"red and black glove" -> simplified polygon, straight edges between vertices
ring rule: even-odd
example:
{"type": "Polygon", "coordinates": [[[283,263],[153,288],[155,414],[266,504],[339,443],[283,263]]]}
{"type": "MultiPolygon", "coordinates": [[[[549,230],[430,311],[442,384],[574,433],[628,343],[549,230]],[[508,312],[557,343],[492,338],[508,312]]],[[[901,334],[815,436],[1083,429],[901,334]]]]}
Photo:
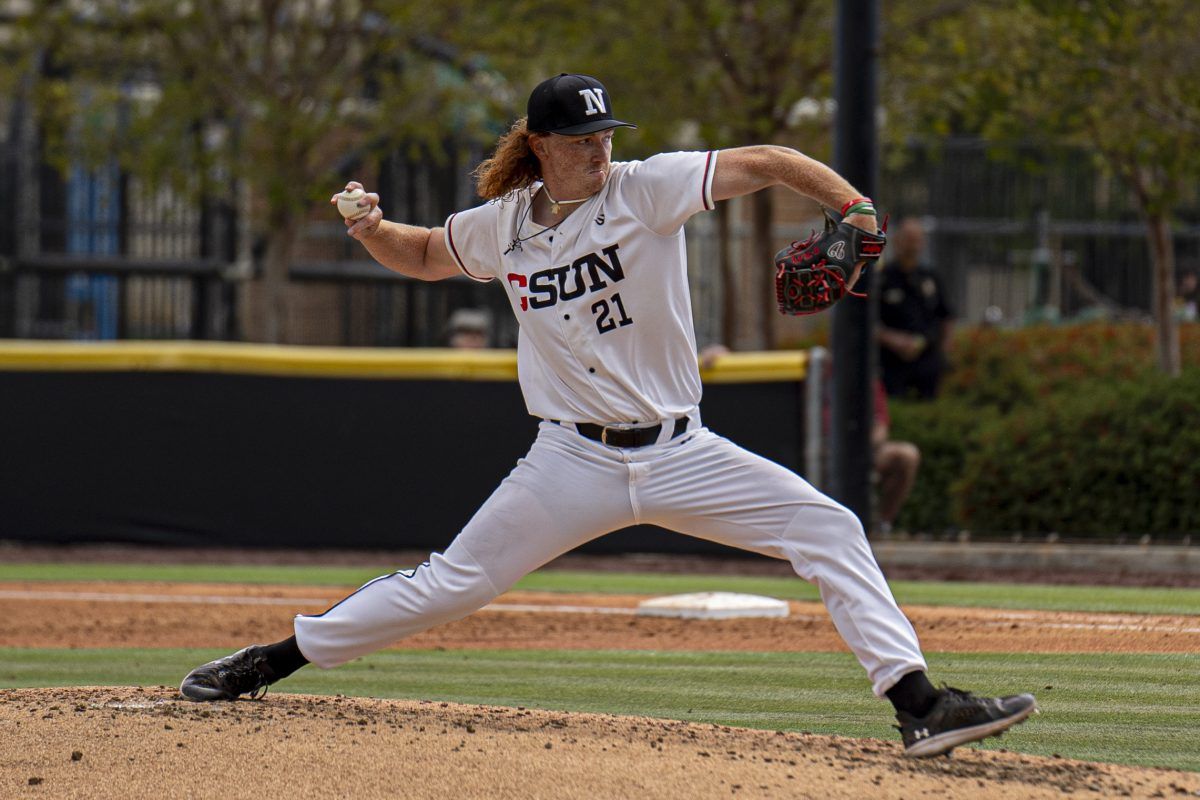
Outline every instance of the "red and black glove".
{"type": "Polygon", "coordinates": [[[813,232],[810,237],[781,250],[775,255],[776,277],[776,294],[780,313],[791,315],[802,315],[818,313],[830,307],[848,293],[862,297],[846,284],[858,262],[875,262],[882,254],[886,241],[886,219],[881,230],[870,232],[844,222],[838,222],[826,211],[826,224],[823,233],[813,232]]]}

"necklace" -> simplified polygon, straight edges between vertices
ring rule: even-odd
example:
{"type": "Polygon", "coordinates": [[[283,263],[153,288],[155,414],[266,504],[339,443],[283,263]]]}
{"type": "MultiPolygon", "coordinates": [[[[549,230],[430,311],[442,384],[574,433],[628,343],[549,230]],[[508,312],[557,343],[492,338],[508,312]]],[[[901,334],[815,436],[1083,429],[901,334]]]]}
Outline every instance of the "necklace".
{"type": "MultiPolygon", "coordinates": [[[[529,204],[523,212],[519,220],[516,233],[516,237],[512,240],[507,249],[503,251],[502,255],[507,255],[514,251],[523,251],[523,243],[533,240],[549,231],[555,230],[562,220],[552,226],[545,227],[541,230],[522,238],[521,233],[524,223],[531,213],[533,203],[531,198],[529,204]]],[[[573,202],[582,202],[580,201],[570,201],[573,202]]]]}
{"type": "Polygon", "coordinates": [[[551,204],[551,213],[557,216],[560,212],[561,205],[573,205],[585,202],[591,197],[589,196],[584,198],[573,200],[567,200],[559,201],[555,200],[548,190],[544,183],[542,188],[551,204]]]}

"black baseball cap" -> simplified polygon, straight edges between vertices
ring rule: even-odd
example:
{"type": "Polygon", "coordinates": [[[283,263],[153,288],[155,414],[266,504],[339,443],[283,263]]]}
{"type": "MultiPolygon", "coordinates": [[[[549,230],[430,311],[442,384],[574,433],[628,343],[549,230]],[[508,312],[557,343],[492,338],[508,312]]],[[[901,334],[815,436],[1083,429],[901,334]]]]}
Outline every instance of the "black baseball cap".
{"type": "Polygon", "coordinates": [[[591,76],[562,73],[539,84],[530,95],[527,108],[527,127],[529,131],[570,135],[581,135],[617,127],[637,128],[633,125],[613,118],[611,101],[603,85],[591,76]]]}

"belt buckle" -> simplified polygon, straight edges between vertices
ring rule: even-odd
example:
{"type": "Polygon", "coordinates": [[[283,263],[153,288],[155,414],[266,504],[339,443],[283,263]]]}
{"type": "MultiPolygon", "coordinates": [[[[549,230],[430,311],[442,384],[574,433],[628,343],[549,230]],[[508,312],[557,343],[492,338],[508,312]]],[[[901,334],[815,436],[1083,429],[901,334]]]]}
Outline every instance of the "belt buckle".
{"type": "Polygon", "coordinates": [[[602,426],[600,439],[602,444],[609,445],[607,438],[609,431],[620,432],[627,432],[635,429],[634,426],[624,426],[619,425],[615,426],[602,426]]]}

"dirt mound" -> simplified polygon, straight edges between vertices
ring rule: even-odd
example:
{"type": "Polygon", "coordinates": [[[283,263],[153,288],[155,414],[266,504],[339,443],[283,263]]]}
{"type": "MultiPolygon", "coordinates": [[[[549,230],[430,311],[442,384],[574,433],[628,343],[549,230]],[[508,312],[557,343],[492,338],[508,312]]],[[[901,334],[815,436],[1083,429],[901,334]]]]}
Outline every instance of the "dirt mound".
{"type": "Polygon", "coordinates": [[[987,798],[1049,798],[1076,791],[1088,796],[1175,797],[1200,795],[1200,775],[962,749],[952,757],[918,762],[901,757],[898,743],[701,725],[652,719],[439,703],[273,694],[264,700],[201,705],[182,701],[172,688],[75,687],[0,691],[0,797],[111,798],[142,797],[257,797],[556,798],[726,798],[731,797],[908,798],[920,796],[987,798]]]}

